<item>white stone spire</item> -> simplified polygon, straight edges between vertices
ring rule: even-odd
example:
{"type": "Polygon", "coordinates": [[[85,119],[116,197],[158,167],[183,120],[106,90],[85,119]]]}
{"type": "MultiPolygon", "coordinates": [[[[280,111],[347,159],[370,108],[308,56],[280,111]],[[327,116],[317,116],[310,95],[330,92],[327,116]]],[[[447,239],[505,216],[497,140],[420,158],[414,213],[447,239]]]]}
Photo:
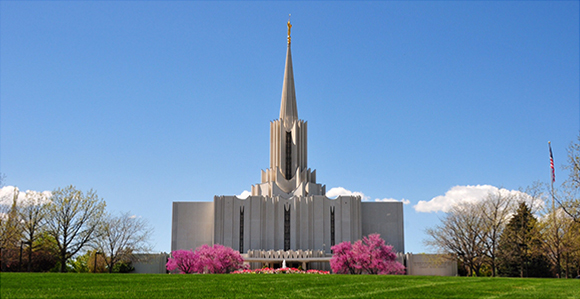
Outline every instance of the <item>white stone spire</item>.
{"type": "Polygon", "coordinates": [[[281,196],[287,198],[294,196],[325,195],[325,186],[316,183],[316,171],[311,171],[307,165],[307,122],[298,119],[293,72],[292,64],[290,30],[292,26],[288,21],[288,42],[280,111],[280,119],[270,122],[270,168],[262,172],[262,183],[252,186],[252,196],[281,196]]]}
{"type": "Polygon", "coordinates": [[[282,120],[284,129],[287,131],[290,131],[295,121],[298,120],[296,100],[294,79],[293,74],[292,60],[291,51],[291,43],[290,30],[292,26],[288,20],[288,40],[286,60],[281,100],[280,116],[280,120],[282,120]]]}

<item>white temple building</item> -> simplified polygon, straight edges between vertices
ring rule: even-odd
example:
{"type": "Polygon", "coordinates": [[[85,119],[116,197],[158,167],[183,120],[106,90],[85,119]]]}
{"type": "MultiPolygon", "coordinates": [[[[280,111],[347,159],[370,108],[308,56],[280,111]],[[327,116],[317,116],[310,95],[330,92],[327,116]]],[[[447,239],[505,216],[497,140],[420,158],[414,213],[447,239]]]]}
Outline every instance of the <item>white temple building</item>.
{"type": "Polygon", "coordinates": [[[339,196],[335,199],[326,197],[326,186],[317,183],[316,170],[308,169],[307,140],[307,122],[298,118],[298,114],[292,63],[290,29],[292,25],[288,21],[288,40],[279,118],[270,123],[270,168],[261,171],[261,182],[252,186],[250,196],[244,199],[233,196],[215,196],[212,202],[173,202],[173,209],[171,250],[193,249],[204,244],[220,244],[231,247],[243,253],[262,251],[322,252],[324,256],[331,253],[331,246],[346,241],[353,242],[369,234],[378,233],[398,252],[404,253],[403,202],[372,202],[362,201],[360,196],[339,196]]]}

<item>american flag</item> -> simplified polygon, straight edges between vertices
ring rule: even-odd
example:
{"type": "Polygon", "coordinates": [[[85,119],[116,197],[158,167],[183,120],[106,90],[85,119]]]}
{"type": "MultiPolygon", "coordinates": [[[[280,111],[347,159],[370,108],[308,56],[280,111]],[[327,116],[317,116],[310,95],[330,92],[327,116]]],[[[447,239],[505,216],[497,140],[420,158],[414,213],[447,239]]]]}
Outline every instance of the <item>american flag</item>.
{"type": "Polygon", "coordinates": [[[551,146],[551,142],[549,142],[550,159],[550,163],[552,179],[552,183],[555,182],[555,174],[554,163],[552,151],[551,146]]]}

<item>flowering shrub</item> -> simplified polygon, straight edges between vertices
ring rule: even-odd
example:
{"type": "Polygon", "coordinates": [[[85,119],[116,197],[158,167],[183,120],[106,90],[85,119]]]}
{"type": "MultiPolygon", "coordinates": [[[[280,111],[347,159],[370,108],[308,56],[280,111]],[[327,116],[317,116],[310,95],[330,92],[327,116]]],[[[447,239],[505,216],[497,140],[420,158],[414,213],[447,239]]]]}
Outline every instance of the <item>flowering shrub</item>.
{"type": "Polygon", "coordinates": [[[195,251],[179,250],[172,252],[172,258],[169,259],[166,265],[167,270],[170,271],[178,270],[181,274],[200,273],[217,273],[215,274],[229,273],[236,270],[244,268],[243,259],[239,253],[231,248],[218,244],[212,246],[206,245],[199,246],[195,251]]]}
{"type": "Polygon", "coordinates": [[[312,270],[308,270],[307,269],[306,274],[330,274],[330,272],[329,271],[325,271],[310,269],[312,270]]]}
{"type": "Polygon", "coordinates": [[[381,238],[379,234],[372,234],[352,244],[348,242],[343,242],[332,247],[334,254],[330,261],[330,264],[333,272],[339,274],[404,274],[405,267],[396,260],[396,255],[391,245],[385,245],[385,241],[381,238]]]}
{"type": "Polygon", "coordinates": [[[252,270],[245,269],[232,272],[232,274],[329,274],[329,271],[311,270],[306,271],[300,270],[296,268],[279,268],[275,269],[269,268],[265,267],[267,268],[264,268],[252,270]]]}

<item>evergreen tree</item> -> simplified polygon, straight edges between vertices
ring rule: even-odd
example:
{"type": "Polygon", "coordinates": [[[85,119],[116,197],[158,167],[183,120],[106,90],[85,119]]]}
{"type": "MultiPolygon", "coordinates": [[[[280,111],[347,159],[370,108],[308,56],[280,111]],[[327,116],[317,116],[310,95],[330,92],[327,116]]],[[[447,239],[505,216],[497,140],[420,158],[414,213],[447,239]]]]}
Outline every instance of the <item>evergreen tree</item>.
{"type": "Polygon", "coordinates": [[[537,226],[537,220],[525,202],[521,202],[516,213],[512,217],[506,227],[500,239],[499,272],[502,276],[521,277],[550,277],[551,274],[549,262],[542,252],[542,241],[537,226]]]}

